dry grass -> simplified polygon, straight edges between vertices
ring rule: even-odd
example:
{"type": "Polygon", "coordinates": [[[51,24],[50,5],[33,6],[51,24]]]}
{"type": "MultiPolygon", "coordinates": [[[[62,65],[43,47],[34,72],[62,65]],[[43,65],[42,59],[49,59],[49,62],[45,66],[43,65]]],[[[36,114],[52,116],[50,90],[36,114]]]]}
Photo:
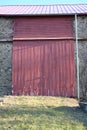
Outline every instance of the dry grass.
{"type": "Polygon", "coordinates": [[[81,111],[79,107],[78,108],[78,104],[77,100],[68,98],[52,97],[39,97],[19,96],[21,97],[13,96],[5,96],[4,99],[3,103],[0,104],[0,130],[87,130],[87,114],[81,111]]]}

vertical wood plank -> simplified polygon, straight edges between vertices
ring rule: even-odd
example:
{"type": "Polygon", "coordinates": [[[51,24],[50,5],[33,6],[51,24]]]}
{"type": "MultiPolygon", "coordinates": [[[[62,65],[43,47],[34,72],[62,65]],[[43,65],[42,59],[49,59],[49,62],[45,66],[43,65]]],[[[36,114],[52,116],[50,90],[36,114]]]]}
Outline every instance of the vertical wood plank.
{"type": "Polygon", "coordinates": [[[14,42],[13,45],[13,57],[12,66],[13,64],[12,71],[12,76],[13,90],[13,94],[16,95],[38,95],[57,96],[67,96],[71,97],[72,96],[76,96],[76,91],[75,76],[75,72],[74,53],[74,44],[73,40],[67,40],[63,41],[57,40],[52,41],[48,40],[50,41],[29,41],[25,42],[25,41],[18,42],[14,42]]]}

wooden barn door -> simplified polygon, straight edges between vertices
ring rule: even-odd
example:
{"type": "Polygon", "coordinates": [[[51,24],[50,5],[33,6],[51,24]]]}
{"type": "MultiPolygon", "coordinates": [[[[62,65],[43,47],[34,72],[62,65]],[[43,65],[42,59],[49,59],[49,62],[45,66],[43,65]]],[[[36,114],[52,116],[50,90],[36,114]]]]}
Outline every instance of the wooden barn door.
{"type": "MultiPolygon", "coordinates": [[[[43,23],[46,30],[42,30],[43,26],[38,26],[34,23],[36,19],[36,23],[40,21],[42,20],[40,18],[30,19],[24,18],[26,19],[20,18],[16,18],[15,21],[15,25],[16,23],[15,29],[13,47],[13,55],[12,72],[12,76],[13,90],[12,91],[13,95],[37,95],[58,96],[62,96],[75,97],[76,95],[75,73],[74,56],[74,41],[71,39],[73,35],[71,29],[72,29],[68,23],[72,23],[72,18],[70,17],[71,18],[66,18],[65,22],[68,27],[68,35],[67,35],[66,30],[66,28],[62,28],[63,22],[64,22],[64,18],[55,18],[51,18],[52,22],[49,27],[48,25],[49,25],[50,18],[46,18],[42,19],[46,22],[43,23]],[[54,31],[52,26],[51,24],[57,21],[61,21],[59,22],[60,24],[62,20],[61,30],[62,29],[63,33],[55,28],[55,30],[54,31]],[[24,21],[24,26],[20,26],[19,22],[20,20],[24,21]],[[59,40],[62,38],[57,39],[57,34],[60,38],[62,34],[64,36],[62,40],[59,40]],[[41,33],[37,31],[37,27],[41,32],[41,33]],[[68,38],[64,38],[66,35],[68,36],[68,38]],[[65,29],[65,33],[63,30],[65,29]]],[[[55,24],[56,27],[60,29],[60,25],[55,24]]]]}

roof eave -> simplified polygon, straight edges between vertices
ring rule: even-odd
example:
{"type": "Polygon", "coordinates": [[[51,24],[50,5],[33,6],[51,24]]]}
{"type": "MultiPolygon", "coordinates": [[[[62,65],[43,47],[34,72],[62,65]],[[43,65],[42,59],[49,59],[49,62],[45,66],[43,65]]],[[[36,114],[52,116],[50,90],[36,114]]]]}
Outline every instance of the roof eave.
{"type": "Polygon", "coordinates": [[[74,16],[75,14],[80,15],[87,15],[87,13],[72,13],[64,14],[66,13],[63,13],[59,14],[0,14],[0,16],[6,16],[10,17],[19,16],[74,16]]]}

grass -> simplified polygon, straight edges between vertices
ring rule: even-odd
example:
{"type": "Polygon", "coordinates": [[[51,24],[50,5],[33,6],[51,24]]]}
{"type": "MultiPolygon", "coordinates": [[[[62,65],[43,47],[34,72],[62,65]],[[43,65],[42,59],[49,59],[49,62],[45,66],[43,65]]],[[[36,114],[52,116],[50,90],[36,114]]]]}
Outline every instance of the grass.
{"type": "Polygon", "coordinates": [[[3,103],[0,104],[0,130],[87,130],[87,113],[82,112],[78,106],[78,104],[76,100],[74,99],[65,98],[55,97],[36,97],[30,96],[32,97],[27,96],[23,96],[19,97],[15,96],[5,96],[4,99],[3,103]]]}

